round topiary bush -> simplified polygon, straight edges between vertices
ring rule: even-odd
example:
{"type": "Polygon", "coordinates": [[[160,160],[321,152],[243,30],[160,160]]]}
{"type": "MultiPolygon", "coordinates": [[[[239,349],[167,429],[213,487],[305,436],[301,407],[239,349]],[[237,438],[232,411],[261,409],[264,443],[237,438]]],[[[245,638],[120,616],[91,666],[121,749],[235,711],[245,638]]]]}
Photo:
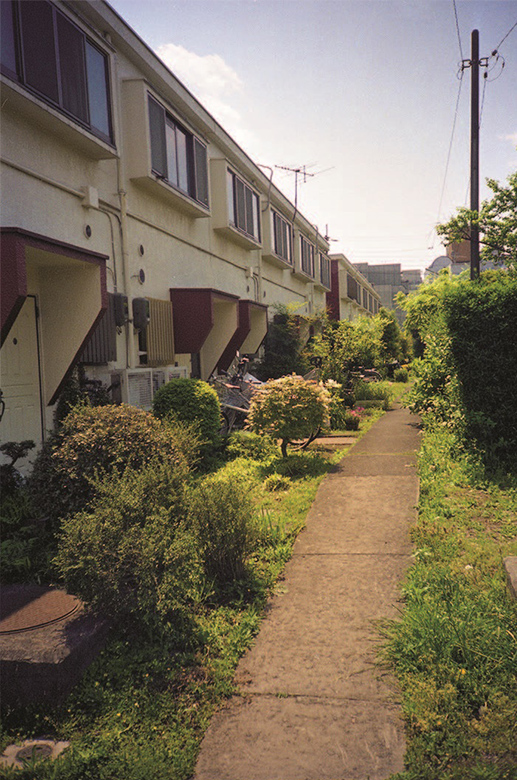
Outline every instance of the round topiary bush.
{"type": "Polygon", "coordinates": [[[159,388],[154,397],[153,404],[153,413],[158,419],[172,418],[188,424],[196,424],[202,443],[212,443],[216,438],[221,426],[221,409],[219,399],[215,390],[206,382],[196,379],[176,378],[159,388]]]}
{"type": "Polygon", "coordinates": [[[288,442],[309,437],[313,432],[327,423],[330,400],[329,394],[323,386],[304,380],[301,376],[292,375],[275,380],[270,380],[257,390],[251,401],[248,423],[251,430],[282,440],[282,455],[286,455],[288,442]]]}
{"type": "Polygon", "coordinates": [[[29,482],[29,488],[34,504],[52,521],[85,509],[95,494],[94,480],[114,472],[122,473],[126,469],[140,469],[152,462],[168,462],[183,476],[187,475],[189,468],[189,437],[182,428],[157,419],[150,413],[128,405],[113,405],[98,407],[81,406],[76,408],[66,417],[58,431],[53,434],[37,456],[29,482]]]}

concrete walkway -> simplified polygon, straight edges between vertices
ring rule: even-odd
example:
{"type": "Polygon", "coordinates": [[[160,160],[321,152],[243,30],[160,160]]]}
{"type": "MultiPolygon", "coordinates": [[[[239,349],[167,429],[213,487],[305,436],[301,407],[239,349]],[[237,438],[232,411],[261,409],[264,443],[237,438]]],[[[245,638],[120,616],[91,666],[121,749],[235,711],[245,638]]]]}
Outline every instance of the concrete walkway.
{"type": "Polygon", "coordinates": [[[294,553],[253,646],[240,661],[236,676],[239,692],[215,715],[203,741],[194,780],[385,780],[393,772],[402,771],[405,743],[397,696],[392,680],[373,662],[379,638],[374,624],[378,619],[396,616],[398,586],[412,555],[407,531],[417,515],[418,482],[415,467],[419,438],[416,421],[407,410],[397,407],[379,420],[321,484],[303,530],[296,541],[294,553]]]}

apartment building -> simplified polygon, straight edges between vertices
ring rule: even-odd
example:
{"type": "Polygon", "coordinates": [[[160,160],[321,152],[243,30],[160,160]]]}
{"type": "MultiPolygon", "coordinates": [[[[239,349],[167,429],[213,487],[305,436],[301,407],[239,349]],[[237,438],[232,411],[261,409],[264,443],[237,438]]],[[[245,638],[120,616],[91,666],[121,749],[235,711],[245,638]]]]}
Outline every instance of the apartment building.
{"type": "Polygon", "coordinates": [[[2,152],[1,273],[1,385],[3,400],[0,433],[2,440],[34,439],[39,444],[53,424],[53,408],[65,380],[74,366],[81,362],[89,376],[112,388],[114,397],[149,409],[155,389],[174,375],[207,377],[217,368],[226,368],[237,351],[255,354],[267,331],[268,312],[275,303],[297,303],[301,314],[324,308],[332,284],[327,241],[276,187],[269,173],[256,164],[105,1],[2,0],[1,89],[2,152]]]}
{"type": "Polygon", "coordinates": [[[382,304],[379,293],[371,282],[342,254],[333,254],[329,257],[331,261],[331,289],[327,293],[327,309],[332,319],[353,321],[360,316],[372,316],[378,312],[382,304]]]}
{"type": "Polygon", "coordinates": [[[396,297],[399,292],[407,293],[417,288],[422,282],[422,276],[420,270],[403,270],[400,263],[370,265],[366,263],[355,263],[355,268],[359,271],[374,285],[380,296],[382,307],[394,311],[400,325],[404,323],[405,313],[397,306],[396,297]]]}

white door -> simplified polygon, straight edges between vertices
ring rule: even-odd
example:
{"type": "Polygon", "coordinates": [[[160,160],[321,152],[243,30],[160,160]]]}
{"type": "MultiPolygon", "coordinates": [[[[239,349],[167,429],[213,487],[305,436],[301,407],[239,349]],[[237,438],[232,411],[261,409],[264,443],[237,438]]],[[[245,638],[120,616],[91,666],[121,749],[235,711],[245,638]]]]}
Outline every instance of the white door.
{"type": "Polygon", "coordinates": [[[38,447],[42,442],[42,414],[36,302],[34,296],[27,296],[22,308],[5,341],[0,353],[0,387],[2,391],[5,408],[0,425],[0,442],[33,439],[38,447]]]}

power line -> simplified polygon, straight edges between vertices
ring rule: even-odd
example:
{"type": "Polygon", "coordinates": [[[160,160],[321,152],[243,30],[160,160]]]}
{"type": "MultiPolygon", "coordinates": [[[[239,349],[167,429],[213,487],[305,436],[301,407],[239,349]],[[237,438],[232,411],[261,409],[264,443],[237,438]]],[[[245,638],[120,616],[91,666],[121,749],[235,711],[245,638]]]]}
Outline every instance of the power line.
{"type": "Polygon", "coordinates": [[[437,216],[436,222],[439,222],[442,207],[448,173],[450,162],[455,131],[459,109],[460,98],[461,94],[463,79],[463,69],[459,81],[459,85],[453,121],[451,134],[445,170],[441,192],[437,216]]]}
{"type": "Polygon", "coordinates": [[[458,40],[460,55],[460,59],[462,60],[464,59],[463,54],[461,40],[459,25],[457,9],[456,2],[456,0],[453,0],[454,12],[455,16],[456,28],[458,40]]]}
{"type": "Polygon", "coordinates": [[[509,36],[512,32],[517,26],[517,20],[514,24],[503,38],[498,45],[494,50],[492,53],[492,56],[496,56],[494,55],[497,54],[499,49],[502,44],[509,36]]]}

